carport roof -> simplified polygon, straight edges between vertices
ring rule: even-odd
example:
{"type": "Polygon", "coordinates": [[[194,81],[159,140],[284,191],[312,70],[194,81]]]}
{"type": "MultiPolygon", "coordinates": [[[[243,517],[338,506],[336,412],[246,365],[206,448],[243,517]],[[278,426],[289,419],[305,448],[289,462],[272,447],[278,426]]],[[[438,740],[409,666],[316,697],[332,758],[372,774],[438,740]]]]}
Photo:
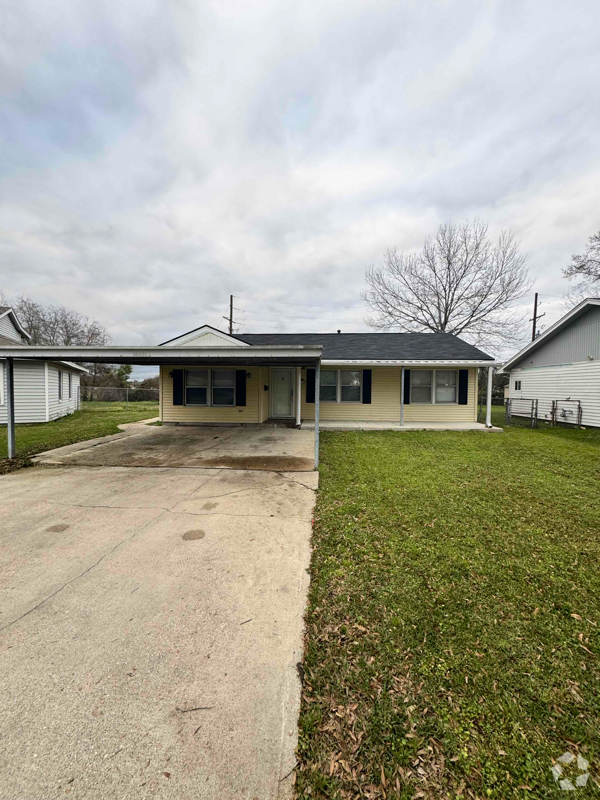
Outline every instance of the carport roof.
{"type": "Polygon", "coordinates": [[[41,346],[0,346],[0,358],[10,358],[58,361],[63,360],[91,363],[116,363],[142,365],[177,365],[210,363],[215,364],[250,365],[254,364],[303,365],[312,365],[321,359],[322,345],[291,345],[285,344],[249,347],[244,344],[238,347],[202,347],[136,346],[132,347],[120,346],[71,346],[67,347],[41,346]]]}

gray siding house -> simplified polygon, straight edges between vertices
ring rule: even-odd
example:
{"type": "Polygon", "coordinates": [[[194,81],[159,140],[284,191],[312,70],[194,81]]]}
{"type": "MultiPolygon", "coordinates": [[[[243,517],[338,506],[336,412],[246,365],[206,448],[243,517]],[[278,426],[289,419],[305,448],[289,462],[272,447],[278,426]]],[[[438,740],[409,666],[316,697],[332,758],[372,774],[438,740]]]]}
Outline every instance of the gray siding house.
{"type": "Polygon", "coordinates": [[[568,422],[575,422],[575,410],[577,403],[581,404],[581,423],[586,426],[600,427],[600,298],[588,298],[578,305],[509,360],[504,366],[502,371],[510,375],[509,398],[519,400],[538,400],[538,418],[549,418],[552,402],[556,404],[559,419],[568,422]]]}
{"type": "MultiPolygon", "coordinates": [[[[84,368],[69,362],[45,362],[21,359],[14,359],[15,400],[15,423],[27,423],[46,422],[74,412],[80,406],[80,375],[86,372],[84,368]]],[[[0,344],[8,346],[29,344],[30,336],[23,327],[13,309],[9,307],[0,307],[0,344]]],[[[0,359],[0,424],[6,424],[7,418],[6,393],[6,372],[4,360],[0,359]]]]}

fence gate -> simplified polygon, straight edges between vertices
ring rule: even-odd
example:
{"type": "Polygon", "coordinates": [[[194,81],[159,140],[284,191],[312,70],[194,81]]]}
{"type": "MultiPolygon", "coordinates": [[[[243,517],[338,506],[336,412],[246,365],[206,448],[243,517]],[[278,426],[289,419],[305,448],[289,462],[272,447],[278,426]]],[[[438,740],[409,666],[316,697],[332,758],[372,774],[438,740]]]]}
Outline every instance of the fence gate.
{"type": "Polygon", "coordinates": [[[512,424],[513,417],[519,419],[533,428],[537,428],[539,419],[548,423],[552,426],[562,423],[574,425],[581,427],[582,423],[582,406],[580,401],[571,399],[550,401],[526,398],[507,398],[506,403],[506,425],[512,424]]]}
{"type": "Polygon", "coordinates": [[[513,416],[525,420],[529,420],[530,427],[537,428],[538,412],[538,399],[516,398],[508,398],[506,402],[506,425],[510,425],[513,416]]]}
{"type": "Polygon", "coordinates": [[[581,402],[577,400],[565,399],[567,400],[556,400],[552,401],[552,425],[559,423],[564,423],[576,425],[581,428],[582,420],[582,409],[581,402]]]}

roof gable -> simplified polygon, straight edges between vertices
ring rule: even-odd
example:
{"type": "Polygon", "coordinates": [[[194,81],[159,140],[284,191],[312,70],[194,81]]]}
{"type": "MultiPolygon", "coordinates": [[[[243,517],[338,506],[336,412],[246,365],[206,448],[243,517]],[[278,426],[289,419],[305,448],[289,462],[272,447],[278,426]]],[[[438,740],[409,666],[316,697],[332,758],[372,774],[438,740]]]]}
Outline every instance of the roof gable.
{"type": "Polygon", "coordinates": [[[581,317],[587,313],[591,308],[600,306],[600,298],[587,298],[568,312],[533,341],[529,343],[505,363],[503,367],[503,371],[507,371],[513,368],[522,361],[529,355],[537,350],[574,323],[581,317]]]}
{"type": "Polygon", "coordinates": [[[20,322],[16,313],[12,307],[4,306],[0,306],[0,331],[4,337],[12,338],[20,343],[22,342],[22,337],[27,340],[31,340],[31,335],[25,330],[20,322]]]}
{"type": "Polygon", "coordinates": [[[241,340],[220,330],[208,325],[205,325],[162,343],[160,346],[167,345],[174,346],[197,347],[229,347],[233,346],[242,347],[249,347],[248,343],[241,340]]]}

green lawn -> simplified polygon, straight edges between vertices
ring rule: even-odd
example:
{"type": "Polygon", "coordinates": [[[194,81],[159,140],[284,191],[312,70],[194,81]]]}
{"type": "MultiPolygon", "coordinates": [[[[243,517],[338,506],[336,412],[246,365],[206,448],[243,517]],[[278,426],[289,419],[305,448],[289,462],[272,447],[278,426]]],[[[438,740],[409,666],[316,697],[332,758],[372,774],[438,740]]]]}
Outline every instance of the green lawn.
{"type": "Polygon", "coordinates": [[[0,473],[22,465],[32,456],[43,451],[77,442],[119,432],[118,424],[150,418],[158,415],[158,404],[151,402],[138,402],[134,403],[84,402],[80,411],[49,423],[16,425],[16,444],[17,456],[16,463],[11,464],[5,457],[7,453],[6,434],[6,426],[0,427],[0,473]]]}
{"type": "MultiPolygon", "coordinates": [[[[563,796],[549,772],[553,762],[567,749],[579,750],[591,763],[592,777],[575,797],[598,797],[600,747],[600,431],[541,427],[536,430],[513,426],[500,435],[474,432],[322,432],[320,488],[315,516],[296,788],[300,798],[539,798],[563,796]]],[[[503,410],[494,409],[494,423],[503,425],[503,410]]]]}

